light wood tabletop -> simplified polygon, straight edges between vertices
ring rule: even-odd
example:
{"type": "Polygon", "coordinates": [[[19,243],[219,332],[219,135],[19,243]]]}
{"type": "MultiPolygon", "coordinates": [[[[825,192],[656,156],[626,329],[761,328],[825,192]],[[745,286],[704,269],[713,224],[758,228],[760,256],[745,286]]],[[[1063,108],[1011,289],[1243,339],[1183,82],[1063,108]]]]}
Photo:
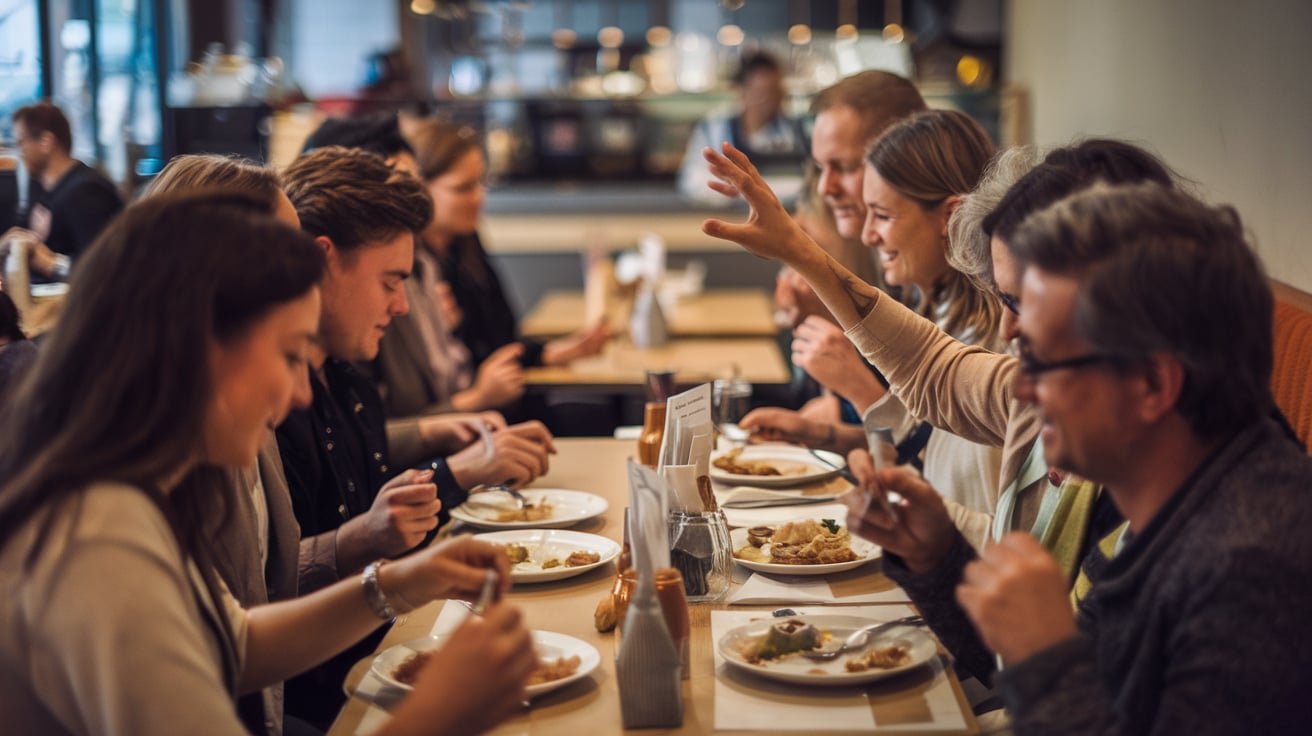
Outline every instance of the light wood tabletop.
{"type": "MultiPolygon", "coordinates": [[[[592,614],[598,601],[610,591],[614,576],[613,565],[607,565],[577,577],[556,582],[514,587],[508,600],[522,607],[528,627],[549,630],[581,639],[599,649],[602,664],[590,676],[534,700],[531,708],[492,732],[500,735],[561,736],[623,734],[614,664],[615,640],[612,634],[596,632],[592,614]]],[[[552,458],[551,470],[533,486],[585,490],[605,497],[610,505],[604,514],[573,528],[620,541],[628,488],[625,461],[635,450],[634,442],[609,439],[557,439],[558,454],[552,458]]],[[[715,667],[713,662],[710,619],[712,610],[728,608],[724,603],[690,605],[692,633],[690,678],[684,682],[685,713],[682,728],[641,731],[652,733],[702,734],[714,732],[715,667]]],[[[908,675],[868,689],[870,706],[883,734],[935,734],[943,731],[924,730],[925,691],[931,676],[908,675]],[[881,725],[921,723],[903,731],[881,725]]],[[[380,650],[429,634],[444,604],[438,601],[398,619],[380,646],[380,650]]],[[[830,578],[831,585],[843,589],[843,595],[892,589],[894,585],[875,564],[830,578]]],[[[371,706],[364,698],[353,695],[328,733],[343,736],[355,735],[371,706]]],[[[963,733],[977,733],[977,726],[951,669],[945,671],[967,727],[963,733]]],[[[347,690],[353,692],[368,671],[371,657],[357,665],[347,679],[347,690]]],[[[735,605],[733,610],[752,609],[735,605]]]]}
{"type": "MultiPolygon", "coordinates": [[[[670,314],[666,314],[669,334],[675,337],[773,337],[778,330],[773,321],[773,307],[768,293],[758,289],[714,289],[678,300],[670,314]]],[[[545,294],[521,323],[522,334],[540,337],[552,337],[570,334],[585,325],[585,299],[583,291],[550,291],[545,294]]],[[[613,329],[622,329],[627,323],[631,308],[630,300],[616,300],[608,303],[608,318],[613,329]]]]}
{"type": "Polygon", "coordinates": [[[676,383],[681,385],[696,384],[736,375],[754,385],[776,385],[789,383],[790,373],[777,343],[771,338],[675,338],[658,348],[639,349],[624,337],[611,340],[601,354],[577,360],[568,365],[528,368],[525,372],[526,382],[532,388],[542,390],[552,388],[591,389],[622,393],[643,390],[646,370],[674,370],[676,383]]]}

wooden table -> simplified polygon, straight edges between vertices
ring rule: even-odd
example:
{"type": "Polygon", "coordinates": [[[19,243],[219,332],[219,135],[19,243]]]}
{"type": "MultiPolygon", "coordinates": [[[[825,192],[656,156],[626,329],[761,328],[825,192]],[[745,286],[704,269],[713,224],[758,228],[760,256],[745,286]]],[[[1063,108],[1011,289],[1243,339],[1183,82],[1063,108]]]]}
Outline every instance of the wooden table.
{"type": "Polygon", "coordinates": [[[616,393],[643,391],[646,370],[674,370],[679,385],[696,384],[737,375],[756,386],[788,384],[791,375],[774,338],[740,338],[672,339],[660,348],[639,349],[625,338],[615,338],[599,355],[575,361],[568,366],[530,368],[525,371],[526,381],[530,388],[542,390],[554,388],[585,389],[616,393]]]}
{"type": "MultiPolygon", "coordinates": [[[[592,676],[535,700],[533,706],[521,716],[506,723],[492,733],[538,736],[573,736],[585,732],[592,736],[623,733],[614,667],[615,636],[595,631],[592,615],[597,602],[609,592],[615,574],[609,565],[561,582],[513,588],[508,599],[523,607],[528,627],[547,629],[583,639],[601,651],[601,666],[592,676]]],[[[635,451],[633,442],[609,439],[557,439],[558,455],[552,458],[551,471],[534,485],[585,490],[604,496],[611,504],[606,514],[573,528],[620,540],[628,487],[624,460],[635,451]]],[[[692,605],[691,677],[684,685],[685,713],[683,727],[658,733],[705,734],[714,731],[714,670],[709,616],[713,607],[725,608],[724,604],[692,605]]],[[[912,721],[921,702],[914,684],[896,689],[891,684],[870,698],[879,722],[912,721]]],[[[398,619],[379,650],[429,634],[443,604],[439,601],[398,619]]],[[[830,583],[844,588],[843,595],[893,588],[894,584],[872,565],[840,576],[830,583]]],[[[351,697],[329,733],[342,736],[354,735],[369,705],[361,698],[351,697]]],[[[978,729],[955,678],[947,672],[971,734],[978,729]]],[[[369,668],[370,657],[356,666],[347,679],[347,689],[353,691],[369,668]]],[[[915,731],[918,735],[942,732],[915,731]]]]}
{"type": "MultiPolygon", "coordinates": [[[[772,337],[779,331],[773,321],[773,306],[769,296],[764,291],[751,289],[716,289],[680,300],[667,317],[669,334],[674,337],[772,337]]],[[[551,291],[546,293],[521,323],[521,330],[526,335],[544,337],[567,335],[583,326],[585,309],[583,291],[551,291]]],[[[627,324],[631,306],[626,300],[614,304],[608,317],[613,328],[621,328],[627,324]]]]}

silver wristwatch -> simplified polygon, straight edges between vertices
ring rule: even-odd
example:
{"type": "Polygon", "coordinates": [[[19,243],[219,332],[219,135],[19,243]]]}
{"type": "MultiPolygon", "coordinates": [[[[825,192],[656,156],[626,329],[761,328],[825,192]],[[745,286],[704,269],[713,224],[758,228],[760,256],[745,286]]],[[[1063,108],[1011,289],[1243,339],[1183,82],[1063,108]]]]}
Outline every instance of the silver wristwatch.
{"type": "Polygon", "coordinates": [[[361,581],[366,602],[374,614],[383,620],[390,620],[396,617],[397,612],[391,605],[382,591],[378,578],[378,571],[385,564],[386,560],[377,560],[367,565],[363,571],[361,581]]]}

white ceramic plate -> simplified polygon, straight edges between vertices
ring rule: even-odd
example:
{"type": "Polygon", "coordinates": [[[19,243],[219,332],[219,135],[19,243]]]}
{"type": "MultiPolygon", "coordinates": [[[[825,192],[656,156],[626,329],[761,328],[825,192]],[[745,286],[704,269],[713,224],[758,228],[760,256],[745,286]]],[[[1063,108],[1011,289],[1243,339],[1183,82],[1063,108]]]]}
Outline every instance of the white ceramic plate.
{"type": "Polygon", "coordinates": [[[478,527],[493,529],[538,529],[567,527],[602,514],[608,509],[608,501],[597,495],[575,490],[534,488],[521,491],[527,502],[537,504],[545,502],[553,507],[553,513],[547,519],[532,521],[496,521],[502,512],[515,510],[515,501],[509,494],[494,492],[475,494],[450,512],[453,518],[478,527]]]}
{"type": "MultiPolygon", "coordinates": [[[[555,660],[561,657],[578,656],[581,660],[578,668],[571,676],[527,687],[527,694],[531,699],[557,689],[587,676],[600,665],[600,655],[596,648],[584,641],[567,635],[535,629],[532,634],[535,649],[540,659],[555,660]]],[[[393,674],[399,666],[417,652],[439,649],[446,636],[431,636],[394,646],[376,656],[372,664],[372,672],[390,686],[408,691],[412,687],[395,679],[393,674]]]]}
{"type": "MultiPolygon", "coordinates": [[[[827,662],[816,662],[797,654],[755,664],[746,660],[741,652],[743,646],[763,636],[771,625],[782,619],[763,619],[731,629],[717,643],[718,651],[731,666],[764,677],[789,683],[819,686],[847,686],[871,682],[900,674],[929,662],[937,653],[936,643],[924,630],[912,627],[898,627],[876,635],[870,646],[902,645],[909,648],[910,660],[908,664],[889,669],[869,669],[863,672],[846,672],[846,662],[862,652],[841,655],[827,662]]],[[[807,615],[792,617],[815,625],[834,640],[841,641],[858,628],[880,622],[875,620],[839,615],[807,615]]]]}
{"type": "MultiPolygon", "coordinates": [[[[883,551],[879,546],[854,535],[851,539],[851,546],[858,558],[848,562],[812,565],[798,565],[757,562],[741,559],[735,555],[734,560],[740,565],[750,570],[772,574],[785,575],[822,575],[852,570],[880,557],[883,551]]],[[[730,534],[731,544],[735,552],[748,544],[748,537],[746,528],[734,528],[730,534]]]]}
{"type": "Polygon", "coordinates": [[[712,480],[727,485],[742,485],[775,488],[793,488],[829,478],[846,468],[845,459],[839,454],[826,451],[812,451],[806,448],[780,444],[763,444],[744,447],[739,459],[772,463],[787,474],[778,476],[765,476],[728,473],[716,467],[713,462],[728,453],[714,453],[709,473],[712,480]]]}
{"type": "Polygon", "coordinates": [[[500,545],[515,543],[525,547],[529,554],[529,559],[512,567],[511,576],[513,583],[537,583],[554,581],[575,576],[607,564],[619,554],[621,545],[608,538],[593,534],[557,529],[538,530],[510,530],[477,535],[477,539],[500,545]],[[601,558],[598,562],[580,566],[566,567],[563,562],[571,553],[580,550],[597,553],[601,558]],[[543,569],[543,562],[554,558],[562,562],[559,566],[543,569]]]}

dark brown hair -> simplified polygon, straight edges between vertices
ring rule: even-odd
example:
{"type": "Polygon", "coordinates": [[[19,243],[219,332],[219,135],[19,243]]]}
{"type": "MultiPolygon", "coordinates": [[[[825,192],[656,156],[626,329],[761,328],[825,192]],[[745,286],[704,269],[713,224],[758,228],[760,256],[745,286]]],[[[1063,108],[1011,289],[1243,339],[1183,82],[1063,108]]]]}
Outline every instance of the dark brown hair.
{"type": "MultiPolygon", "coordinates": [[[[994,153],[993,143],[981,126],[964,113],[947,110],[931,110],[915,114],[891,126],[871,145],[866,161],[889,186],[927,211],[939,206],[951,195],[964,195],[974,189],[994,153]]],[[[943,327],[950,334],[987,347],[994,341],[1000,322],[1001,307],[993,295],[982,289],[962,272],[950,270],[921,301],[921,313],[932,319],[940,303],[948,305],[943,327]]]]}
{"type": "Polygon", "coordinates": [[[928,109],[918,90],[909,80],[889,72],[870,70],[851,75],[820,91],[812,100],[811,113],[817,115],[833,107],[844,106],[850,108],[860,116],[864,125],[863,140],[872,140],[893,123],[914,113],[928,109]]]}
{"type": "Polygon", "coordinates": [[[1025,219],[1008,243],[1021,265],[1080,280],[1073,319],[1075,331],[1122,370],[1139,370],[1155,354],[1169,354],[1183,365],[1186,377],[1176,408],[1200,438],[1216,438],[1246,426],[1271,412],[1274,402],[1271,395],[1273,298],[1260,262],[1246,240],[1238,214],[1230,207],[1212,208],[1190,196],[1155,183],[1114,186],[1099,183],[1025,219]]]}
{"type": "Polygon", "coordinates": [[[27,133],[35,137],[50,132],[65,153],[72,151],[72,137],[69,121],[59,107],[47,101],[43,101],[18,108],[12,115],[12,120],[16,123],[22,123],[27,133]]]}
{"type": "Polygon", "coordinates": [[[284,188],[301,221],[302,229],[313,236],[326,236],[345,254],[364,246],[390,240],[404,233],[415,233],[424,229],[433,214],[432,201],[423,184],[408,173],[391,168],[381,156],[358,149],[331,146],[313,151],[298,158],[283,173],[284,188]]]}
{"type": "Polygon", "coordinates": [[[473,128],[438,119],[428,119],[419,125],[411,137],[421,176],[424,181],[430,181],[446,173],[470,151],[481,149],[481,142],[478,134],[473,128]]]}
{"type": "Polygon", "coordinates": [[[171,194],[189,193],[218,187],[245,192],[265,198],[272,204],[281,189],[281,180],[275,171],[261,164],[239,157],[214,154],[190,154],[174,157],[154,179],[143,194],[142,198],[171,194]]]}
{"type": "Polygon", "coordinates": [[[44,544],[61,505],[78,501],[87,487],[98,482],[124,483],[147,494],[168,518],[181,550],[196,560],[216,601],[209,547],[216,520],[226,518],[230,489],[219,467],[192,464],[201,447],[205,417],[213,391],[208,358],[211,341],[234,341],[273,308],[303,296],[320,281],[324,268],[323,252],[309,237],[273,219],[268,202],[244,193],[210,193],[179,197],[161,196],[129,206],[96,240],[73,275],[63,315],[0,421],[7,434],[0,456],[0,540],[12,539],[16,530],[38,514],[45,513],[28,564],[44,544]],[[188,467],[189,471],[166,497],[162,485],[188,467]]]}

